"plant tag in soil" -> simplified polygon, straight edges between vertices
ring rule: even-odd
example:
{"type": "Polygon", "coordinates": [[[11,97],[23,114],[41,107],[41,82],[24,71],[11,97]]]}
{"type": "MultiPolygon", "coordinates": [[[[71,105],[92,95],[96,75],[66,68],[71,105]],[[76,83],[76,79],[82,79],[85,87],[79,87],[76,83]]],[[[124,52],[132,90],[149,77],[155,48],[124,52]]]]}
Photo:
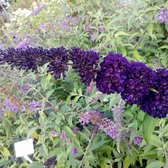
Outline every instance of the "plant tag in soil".
{"type": "Polygon", "coordinates": [[[28,139],[26,140],[20,141],[15,143],[14,145],[15,153],[16,157],[23,157],[30,162],[33,162],[29,159],[28,159],[29,157],[27,156],[34,153],[34,150],[33,139],[28,139]]]}

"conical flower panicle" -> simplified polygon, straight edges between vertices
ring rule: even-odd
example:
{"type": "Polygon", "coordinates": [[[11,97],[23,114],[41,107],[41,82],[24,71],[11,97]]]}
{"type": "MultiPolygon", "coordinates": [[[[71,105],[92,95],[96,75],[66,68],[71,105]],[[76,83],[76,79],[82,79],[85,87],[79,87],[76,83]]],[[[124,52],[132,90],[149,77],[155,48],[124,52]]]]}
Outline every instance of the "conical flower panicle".
{"type": "Polygon", "coordinates": [[[115,139],[117,136],[117,127],[115,123],[111,120],[103,117],[102,113],[95,111],[92,111],[84,113],[79,116],[79,121],[84,125],[91,123],[92,124],[96,126],[101,130],[107,135],[113,139],[115,139]]]}

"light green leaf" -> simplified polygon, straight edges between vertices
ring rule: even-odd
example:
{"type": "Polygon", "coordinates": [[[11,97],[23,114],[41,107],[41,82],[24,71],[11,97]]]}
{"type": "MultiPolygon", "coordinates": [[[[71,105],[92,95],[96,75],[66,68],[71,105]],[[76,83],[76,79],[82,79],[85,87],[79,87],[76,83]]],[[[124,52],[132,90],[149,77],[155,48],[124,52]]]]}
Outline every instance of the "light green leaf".
{"type": "Polygon", "coordinates": [[[6,166],[8,164],[12,162],[13,161],[6,158],[4,158],[0,160],[0,167],[6,166]]]}
{"type": "Polygon", "coordinates": [[[147,26],[147,31],[151,36],[153,32],[153,24],[151,23],[150,22],[147,26]]]}
{"type": "Polygon", "coordinates": [[[63,129],[65,131],[71,141],[72,139],[74,143],[77,147],[80,147],[80,143],[79,142],[76,138],[76,136],[73,132],[70,127],[66,126],[64,126],[63,129]]]}
{"type": "Polygon", "coordinates": [[[162,135],[164,136],[168,136],[168,124],[163,128],[162,135]]]}
{"type": "Polygon", "coordinates": [[[155,150],[151,151],[146,151],[138,157],[140,157],[140,158],[148,160],[149,159],[155,159],[157,156],[157,151],[153,151],[155,150]]]}
{"type": "Polygon", "coordinates": [[[95,142],[91,144],[90,148],[88,148],[92,151],[97,149],[108,142],[110,141],[108,140],[103,141],[105,140],[101,141],[96,143],[95,142]]]}
{"type": "Polygon", "coordinates": [[[0,150],[0,152],[3,156],[4,157],[9,157],[10,156],[10,152],[9,151],[6,147],[2,147],[0,150]]]}
{"type": "Polygon", "coordinates": [[[160,168],[164,166],[164,163],[162,162],[156,161],[151,163],[149,164],[148,164],[146,168],[160,168]]]}
{"type": "Polygon", "coordinates": [[[168,49],[168,45],[164,45],[159,48],[161,49],[168,49]]]}
{"type": "Polygon", "coordinates": [[[117,38],[120,36],[129,36],[129,34],[123,31],[117,31],[119,32],[115,33],[114,37],[117,38]]]}
{"type": "Polygon", "coordinates": [[[38,162],[33,162],[33,163],[28,165],[28,168],[44,168],[43,164],[38,162]]]}
{"type": "Polygon", "coordinates": [[[119,47],[119,52],[124,56],[128,55],[127,54],[127,51],[125,47],[121,47],[120,49],[119,47]]]}
{"type": "Polygon", "coordinates": [[[141,56],[137,50],[135,50],[134,49],[133,54],[136,59],[136,60],[141,62],[142,61],[142,57],[141,56]]]}
{"type": "Polygon", "coordinates": [[[154,135],[151,136],[150,144],[159,148],[162,148],[163,146],[163,144],[158,136],[154,135]]]}
{"type": "Polygon", "coordinates": [[[46,90],[49,83],[51,79],[51,74],[47,74],[49,75],[42,77],[40,82],[41,86],[44,91],[46,90]]]}
{"type": "Polygon", "coordinates": [[[55,89],[50,89],[52,90],[47,91],[46,96],[48,98],[54,93],[55,89]]]}
{"type": "Polygon", "coordinates": [[[130,161],[128,154],[124,159],[123,164],[123,168],[129,168],[130,164],[131,164],[130,161]]]}
{"type": "Polygon", "coordinates": [[[163,66],[166,67],[167,66],[167,62],[166,59],[163,59],[160,61],[163,66]]]}
{"type": "Polygon", "coordinates": [[[150,144],[151,137],[156,124],[156,122],[157,120],[153,118],[148,116],[149,115],[146,115],[142,124],[143,130],[143,136],[146,142],[150,144]]]}
{"type": "Polygon", "coordinates": [[[46,156],[48,156],[48,150],[45,144],[43,142],[42,144],[43,150],[46,156]]]}

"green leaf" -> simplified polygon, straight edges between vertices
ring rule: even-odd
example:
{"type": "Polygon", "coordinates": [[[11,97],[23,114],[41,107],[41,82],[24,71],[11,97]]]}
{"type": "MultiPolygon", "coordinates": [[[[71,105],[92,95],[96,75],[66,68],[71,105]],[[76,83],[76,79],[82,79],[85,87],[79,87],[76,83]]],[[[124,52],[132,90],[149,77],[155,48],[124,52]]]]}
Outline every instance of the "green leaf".
{"type": "Polygon", "coordinates": [[[150,22],[147,26],[147,31],[151,36],[153,33],[153,24],[151,23],[150,22]]]}
{"type": "Polygon", "coordinates": [[[137,50],[135,50],[134,49],[133,54],[136,59],[136,60],[141,62],[142,61],[142,57],[141,56],[137,50]]]}
{"type": "Polygon", "coordinates": [[[116,38],[118,38],[120,36],[129,36],[129,34],[123,31],[119,31],[113,36],[116,38]]]}
{"type": "Polygon", "coordinates": [[[119,52],[124,56],[128,55],[127,54],[127,51],[125,47],[121,47],[120,49],[119,47],[119,52]]]}
{"type": "Polygon", "coordinates": [[[158,136],[154,135],[151,136],[150,144],[159,148],[162,148],[163,146],[163,144],[158,136]]]}
{"type": "Polygon", "coordinates": [[[46,96],[48,98],[54,93],[55,89],[50,89],[52,90],[47,91],[46,96]]]}
{"type": "Polygon", "coordinates": [[[162,135],[164,136],[168,136],[168,124],[163,128],[162,135]]]}
{"type": "Polygon", "coordinates": [[[71,141],[72,139],[74,143],[77,147],[80,147],[80,143],[79,142],[76,138],[76,136],[73,132],[70,127],[66,126],[64,126],[63,129],[65,131],[71,141]]]}
{"type": "Polygon", "coordinates": [[[43,150],[46,156],[48,156],[48,150],[45,144],[44,143],[42,144],[43,150]]]}
{"type": "Polygon", "coordinates": [[[148,164],[146,168],[160,168],[164,166],[164,163],[162,162],[156,161],[151,163],[149,164],[148,164]]]}
{"type": "Polygon", "coordinates": [[[85,134],[83,132],[79,132],[80,137],[82,140],[86,140],[89,141],[89,137],[85,134]]]}
{"type": "Polygon", "coordinates": [[[144,151],[144,153],[139,156],[140,158],[148,160],[149,159],[155,159],[157,156],[157,151],[153,151],[155,150],[151,151],[144,151]]]}
{"type": "Polygon", "coordinates": [[[6,158],[4,158],[0,160],[0,167],[2,167],[12,162],[12,161],[6,158]]]}
{"type": "Polygon", "coordinates": [[[159,48],[161,49],[168,49],[168,45],[164,45],[159,48]]]}
{"type": "Polygon", "coordinates": [[[37,162],[33,162],[33,163],[28,165],[28,168],[43,168],[45,166],[41,163],[37,162]]]}
{"type": "Polygon", "coordinates": [[[49,75],[42,77],[40,82],[41,86],[44,91],[46,90],[49,83],[51,79],[51,74],[47,74],[49,75]]]}
{"type": "Polygon", "coordinates": [[[145,113],[141,111],[139,111],[137,115],[138,120],[143,121],[145,116],[145,113]]]}
{"type": "Polygon", "coordinates": [[[108,142],[110,141],[108,140],[104,140],[96,143],[95,142],[91,144],[90,148],[88,148],[92,151],[97,149],[108,142]]]}
{"type": "Polygon", "coordinates": [[[128,154],[124,159],[123,164],[123,168],[129,168],[130,164],[131,164],[130,161],[128,154]]]}
{"type": "Polygon", "coordinates": [[[167,67],[167,63],[166,59],[163,59],[160,61],[163,66],[166,67],[167,67]]]}
{"type": "Polygon", "coordinates": [[[6,147],[2,147],[0,150],[0,152],[3,156],[4,157],[9,157],[10,156],[10,152],[9,151],[6,147]]]}
{"type": "Polygon", "coordinates": [[[33,133],[39,128],[34,127],[28,131],[27,138],[31,138],[33,133]]]}
{"type": "Polygon", "coordinates": [[[148,116],[149,115],[146,115],[142,124],[143,132],[143,136],[146,142],[150,144],[151,137],[156,124],[156,122],[157,120],[153,118],[148,116]]]}

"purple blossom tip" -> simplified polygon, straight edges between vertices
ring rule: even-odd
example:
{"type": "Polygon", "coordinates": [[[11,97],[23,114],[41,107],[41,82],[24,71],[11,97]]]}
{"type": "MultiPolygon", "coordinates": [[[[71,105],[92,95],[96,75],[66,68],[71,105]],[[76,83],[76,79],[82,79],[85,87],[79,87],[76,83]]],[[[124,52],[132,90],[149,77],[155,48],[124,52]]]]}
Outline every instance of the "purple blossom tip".
{"type": "Polygon", "coordinates": [[[73,147],[71,150],[71,155],[74,156],[76,155],[78,151],[76,147],[73,147]]]}
{"type": "Polygon", "coordinates": [[[168,9],[166,8],[161,8],[159,12],[159,14],[158,12],[156,19],[157,17],[158,22],[163,23],[168,23],[168,9]]]}
{"type": "Polygon", "coordinates": [[[140,146],[142,142],[143,138],[142,136],[138,137],[135,137],[133,141],[133,142],[135,145],[140,146]]]}

